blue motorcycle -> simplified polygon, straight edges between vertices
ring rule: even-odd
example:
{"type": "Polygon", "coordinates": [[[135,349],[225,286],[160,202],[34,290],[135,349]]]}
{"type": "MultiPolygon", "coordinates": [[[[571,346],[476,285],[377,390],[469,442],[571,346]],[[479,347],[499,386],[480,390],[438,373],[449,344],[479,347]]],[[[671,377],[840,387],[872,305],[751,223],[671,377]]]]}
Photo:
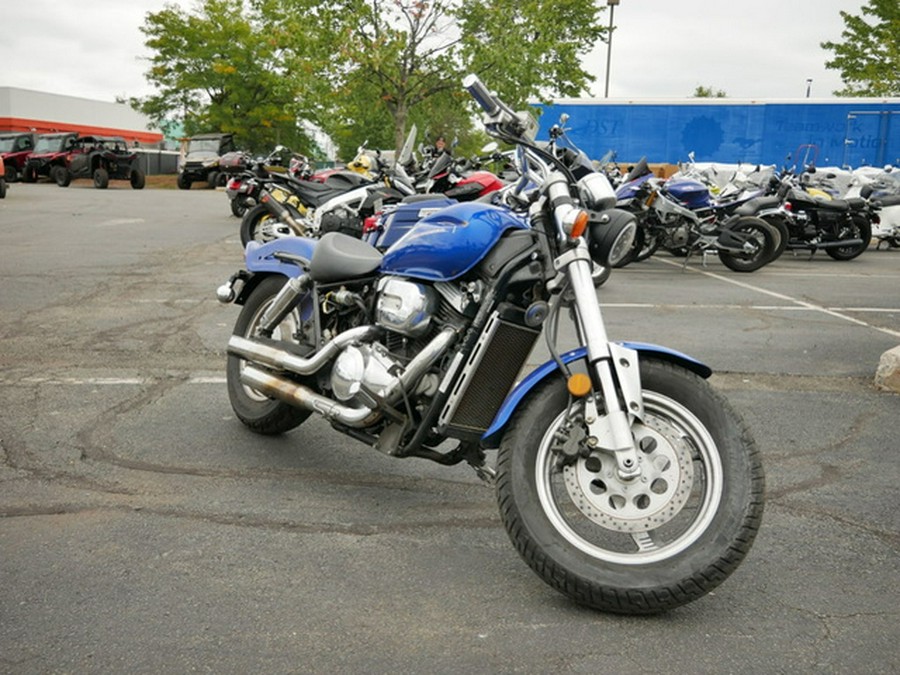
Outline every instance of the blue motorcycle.
{"type": "Polygon", "coordinates": [[[631,252],[618,266],[647,259],[661,247],[686,261],[695,253],[716,253],[723,265],[736,272],[753,272],[773,261],[780,252],[781,234],[775,226],[741,209],[761,195],[763,191],[720,203],[713,201],[708,185],[690,178],[657,179],[650,170],[643,157],[617,189],[617,205],[635,214],[640,223],[631,252]]]}
{"type": "Polygon", "coordinates": [[[634,614],[660,612],[700,598],[725,580],[747,554],[762,519],[764,480],[760,456],[745,422],[708,383],[709,367],[688,356],[656,345],[608,340],[592,275],[595,265],[611,266],[629,251],[636,228],[633,215],[615,208],[615,193],[604,175],[573,168],[569,155],[550,152],[535,142],[532,117],[512,110],[471,75],[463,84],[484,110],[485,129],[498,140],[515,145],[522,181],[497,204],[470,202],[444,207],[420,219],[383,252],[363,240],[333,232],[316,239],[289,237],[266,243],[250,242],[245,251],[246,265],[218,289],[219,300],[242,306],[228,345],[227,386],[232,408],[242,423],[259,434],[280,434],[295,428],[314,413],[326,417],[334,428],[390,456],[423,458],[448,466],[467,461],[481,478],[495,485],[502,520],[523,560],[547,583],[579,603],[606,611],[634,614]],[[572,317],[582,347],[561,353],[555,343],[562,315],[572,317]],[[553,358],[528,374],[521,372],[532,347],[543,335],[553,358]]]}

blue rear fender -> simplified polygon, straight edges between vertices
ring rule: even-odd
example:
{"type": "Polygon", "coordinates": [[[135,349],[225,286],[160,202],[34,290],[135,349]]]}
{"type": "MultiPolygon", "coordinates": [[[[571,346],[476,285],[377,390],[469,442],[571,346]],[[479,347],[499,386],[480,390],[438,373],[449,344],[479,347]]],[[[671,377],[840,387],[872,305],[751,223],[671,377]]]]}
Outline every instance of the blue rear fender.
{"type": "MultiPolygon", "coordinates": [[[[546,378],[559,370],[556,361],[550,360],[534,370],[513,388],[504,401],[490,426],[481,438],[482,446],[491,448],[498,446],[508,422],[519,405],[530,392],[546,378]]],[[[706,364],[675,350],[652,344],[637,342],[620,342],[621,346],[637,351],[640,358],[649,357],[672,362],[689,370],[704,378],[708,378],[713,372],[706,364]]],[[[585,359],[587,355],[585,346],[564,353],[559,357],[566,364],[585,359]]]]}
{"type": "MultiPolygon", "coordinates": [[[[234,303],[242,306],[258,285],[268,276],[279,275],[289,278],[300,276],[309,264],[316,246],[316,240],[302,237],[286,237],[263,243],[252,241],[248,242],[245,249],[245,266],[250,275],[243,275],[243,282],[234,303]]],[[[309,313],[305,309],[304,316],[309,313]]]]}
{"type": "Polygon", "coordinates": [[[265,272],[282,274],[288,277],[297,277],[301,272],[301,266],[308,266],[316,246],[316,240],[303,237],[283,237],[264,243],[249,241],[245,249],[245,262],[248,271],[255,273],[265,272]]]}

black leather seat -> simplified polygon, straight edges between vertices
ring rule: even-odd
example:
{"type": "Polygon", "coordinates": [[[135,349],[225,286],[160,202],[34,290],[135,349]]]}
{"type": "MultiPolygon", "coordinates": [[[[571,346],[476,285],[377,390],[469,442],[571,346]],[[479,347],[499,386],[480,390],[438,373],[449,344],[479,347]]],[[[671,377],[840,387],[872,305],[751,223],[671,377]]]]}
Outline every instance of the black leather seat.
{"type": "Polygon", "coordinates": [[[333,232],[323,235],[317,244],[310,263],[309,270],[310,277],[316,282],[325,283],[365,276],[374,273],[380,266],[383,257],[379,251],[364,241],[341,233],[333,232]]]}

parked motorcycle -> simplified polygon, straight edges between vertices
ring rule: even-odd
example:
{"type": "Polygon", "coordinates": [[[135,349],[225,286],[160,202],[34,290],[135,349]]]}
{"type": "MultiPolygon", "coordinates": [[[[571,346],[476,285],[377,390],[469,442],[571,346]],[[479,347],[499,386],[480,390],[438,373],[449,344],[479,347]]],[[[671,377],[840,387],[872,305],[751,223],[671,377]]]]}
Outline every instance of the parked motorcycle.
{"type": "Polygon", "coordinates": [[[860,167],[853,172],[854,183],[846,197],[856,194],[866,199],[878,210],[878,222],[872,221],[872,236],[878,250],[883,249],[900,248],[900,172],[890,165],[881,168],[869,167],[860,167]]]}
{"type": "Polygon", "coordinates": [[[358,237],[362,235],[364,220],[384,208],[384,204],[396,203],[406,196],[415,194],[415,189],[399,160],[389,167],[384,164],[377,153],[374,166],[361,151],[349,166],[355,166],[356,170],[332,173],[321,181],[293,179],[290,175],[276,185],[263,185],[260,190],[259,205],[248,210],[243,217],[240,231],[242,246],[251,241],[264,242],[279,238],[295,236],[316,236],[329,232],[341,232],[358,237]]]}
{"type": "Polygon", "coordinates": [[[296,179],[309,179],[312,174],[312,164],[306,156],[292,152],[280,144],[266,157],[252,158],[249,154],[237,151],[223,156],[220,161],[221,171],[228,176],[225,193],[229,201],[231,213],[237,217],[242,218],[248,209],[258,204],[263,186],[278,181],[279,177],[286,174],[296,179]]]}
{"type": "Polygon", "coordinates": [[[844,261],[858,257],[870,246],[873,224],[878,222],[878,206],[863,197],[843,199],[833,199],[825,192],[809,186],[809,177],[815,173],[815,168],[809,167],[798,176],[788,169],[772,180],[776,195],[752,201],[742,206],[737,212],[741,215],[759,217],[780,231],[780,243],[774,253],[773,259],[777,259],[785,250],[808,250],[811,256],[821,249],[833,259],[844,261]]]}
{"type": "MultiPolygon", "coordinates": [[[[458,201],[469,201],[483,197],[503,187],[505,183],[492,172],[481,169],[481,164],[493,158],[493,152],[485,157],[478,157],[473,160],[466,158],[456,158],[446,152],[438,154],[428,166],[421,188],[421,193],[442,194],[458,201]]],[[[492,149],[496,151],[496,143],[492,149]]]]}
{"type": "Polygon", "coordinates": [[[507,196],[507,205],[462,202],[425,217],[383,254],[360,239],[333,232],[319,238],[291,237],[246,246],[246,266],[218,290],[219,299],[242,307],[228,344],[227,387],[234,414],[252,431],[277,435],[299,426],[315,411],[336,429],[392,457],[421,457],[448,466],[467,461],[482,478],[495,484],[501,517],[519,554],[545,582],[577,602],[611,612],[634,614],[660,612],[700,598],[728,578],[748,552],[762,518],[764,480],[760,454],[741,416],[708,384],[709,367],[685,355],[653,344],[609,342],[591,275],[593,263],[609,266],[628,251],[635,229],[634,216],[614,208],[615,194],[604,175],[591,172],[575,178],[572,164],[534,143],[534,119],[514,112],[472,75],[463,84],[483,109],[487,133],[515,146],[523,180],[507,196]],[[570,315],[583,346],[561,353],[555,342],[562,314],[570,315]],[[545,337],[552,359],[518,381],[523,365],[541,333],[545,337]],[[496,465],[487,460],[487,452],[497,449],[496,465]]]}
{"type": "Polygon", "coordinates": [[[638,215],[640,227],[630,254],[622,263],[638,262],[649,257],[660,247],[685,258],[685,265],[693,254],[715,252],[726,267],[737,272],[753,272],[772,261],[780,243],[779,231],[772,225],[759,218],[740,213],[738,208],[746,199],[720,203],[712,201],[708,187],[699,181],[685,178],[664,181],[653,176],[643,158],[630,172],[616,192],[619,206],[638,215]]]}

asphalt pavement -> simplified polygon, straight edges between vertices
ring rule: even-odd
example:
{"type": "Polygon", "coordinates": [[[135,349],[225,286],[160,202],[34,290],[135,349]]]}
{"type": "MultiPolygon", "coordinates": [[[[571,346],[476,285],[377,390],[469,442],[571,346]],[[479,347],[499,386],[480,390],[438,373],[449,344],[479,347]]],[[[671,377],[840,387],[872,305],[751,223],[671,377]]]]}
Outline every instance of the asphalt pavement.
{"type": "Polygon", "coordinates": [[[803,673],[900,673],[900,464],[897,460],[900,395],[875,390],[873,379],[881,353],[900,344],[900,250],[868,251],[852,262],[835,262],[823,254],[786,256],[754,274],[735,274],[712,258],[683,260],[664,255],[616,271],[599,295],[611,338],[660,343],[688,353],[714,368],[713,382],[746,418],[763,453],[767,477],[767,513],[753,549],[735,574],[707,598],[660,616],[634,619],[580,608],[545,585],[520,561],[500,522],[493,492],[468,469],[386,457],[312,419],[284,437],[262,438],[247,431],[231,413],[224,384],[225,345],[238,309],[216,303],[214,289],[242,264],[238,227],[222,191],[132,190],[122,184],[101,192],[78,180],[70,186],[12,184],[0,208],[0,671],[4,673],[803,673]]]}

